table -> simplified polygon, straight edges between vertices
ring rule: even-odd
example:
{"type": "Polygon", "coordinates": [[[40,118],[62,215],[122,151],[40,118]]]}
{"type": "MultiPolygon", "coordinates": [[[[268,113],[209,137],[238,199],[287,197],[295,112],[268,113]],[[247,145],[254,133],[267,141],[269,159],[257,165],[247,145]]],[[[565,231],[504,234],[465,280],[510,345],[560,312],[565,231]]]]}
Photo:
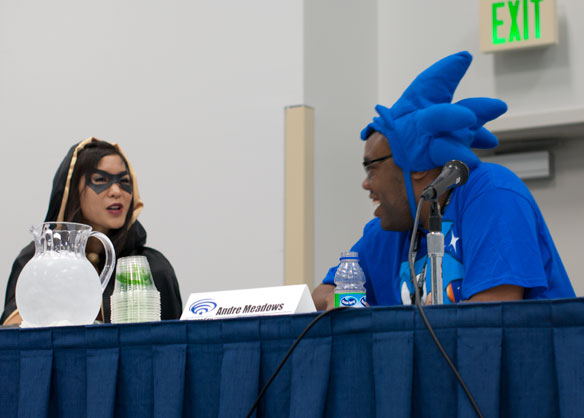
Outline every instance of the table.
{"type": "MultiPolygon", "coordinates": [[[[171,321],[155,323],[61,327],[38,329],[0,329],[0,414],[1,418],[24,417],[117,417],[245,417],[260,390],[295,339],[317,314],[260,317],[213,321],[171,321]]],[[[434,344],[414,306],[373,308],[334,312],[316,324],[298,346],[265,395],[257,411],[257,417],[473,417],[474,412],[454,376],[434,344]]],[[[473,394],[485,417],[577,417],[584,413],[584,300],[576,299],[434,306],[427,309],[427,316],[473,394]]]]}

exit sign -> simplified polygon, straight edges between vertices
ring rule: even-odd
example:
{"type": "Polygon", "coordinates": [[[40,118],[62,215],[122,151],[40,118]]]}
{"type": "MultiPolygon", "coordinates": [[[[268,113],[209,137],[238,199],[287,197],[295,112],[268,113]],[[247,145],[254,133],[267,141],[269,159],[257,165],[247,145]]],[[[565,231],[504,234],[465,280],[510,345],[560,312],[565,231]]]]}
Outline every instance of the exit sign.
{"type": "Polygon", "coordinates": [[[512,0],[508,1],[494,0],[480,0],[480,51],[485,52],[491,52],[554,44],[558,41],[556,5],[556,0],[512,0]]]}

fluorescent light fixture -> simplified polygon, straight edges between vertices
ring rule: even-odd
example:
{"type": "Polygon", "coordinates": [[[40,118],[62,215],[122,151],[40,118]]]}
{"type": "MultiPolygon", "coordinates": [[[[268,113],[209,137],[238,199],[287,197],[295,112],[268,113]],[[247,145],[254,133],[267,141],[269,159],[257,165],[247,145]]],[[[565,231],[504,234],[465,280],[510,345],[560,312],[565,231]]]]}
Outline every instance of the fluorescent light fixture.
{"type": "Polygon", "coordinates": [[[526,179],[547,178],[551,176],[550,167],[550,156],[548,151],[537,151],[535,152],[513,153],[488,156],[481,157],[481,160],[485,162],[497,163],[510,169],[522,179],[526,179]]]}

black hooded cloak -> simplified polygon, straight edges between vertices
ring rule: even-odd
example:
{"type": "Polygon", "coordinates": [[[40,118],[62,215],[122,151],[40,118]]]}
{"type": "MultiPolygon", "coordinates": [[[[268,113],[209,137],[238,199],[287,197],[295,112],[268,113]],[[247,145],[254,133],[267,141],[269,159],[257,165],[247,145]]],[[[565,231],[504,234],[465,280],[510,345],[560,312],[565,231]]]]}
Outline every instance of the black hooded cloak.
{"type": "MultiPolygon", "coordinates": [[[[134,208],[126,239],[122,246],[116,250],[116,258],[131,256],[145,256],[148,260],[156,288],[160,292],[161,304],[161,320],[179,319],[182,311],[182,303],[177,279],[174,271],[169,261],[158,250],[145,246],[147,235],[146,231],[137,219],[143,205],[139,195],[135,173],[127,158],[126,159],[133,185],[133,196],[134,208]]],[[[70,182],[77,159],[77,153],[89,143],[100,140],[94,138],[90,138],[71,147],[65,158],[60,165],[54,177],[48,210],[44,222],[62,221],[68,196],[70,182]]],[[[30,242],[19,254],[13,264],[7,286],[4,311],[0,319],[0,325],[4,323],[18,312],[16,305],[15,294],[16,284],[21,271],[26,264],[33,256],[35,252],[34,242],[30,242]]],[[[110,322],[111,313],[110,302],[110,297],[114,289],[116,279],[112,276],[103,294],[101,314],[104,322],[110,322]]],[[[118,145],[112,143],[123,156],[124,155],[118,145]]],[[[100,272],[103,265],[103,259],[98,266],[100,272]]]]}

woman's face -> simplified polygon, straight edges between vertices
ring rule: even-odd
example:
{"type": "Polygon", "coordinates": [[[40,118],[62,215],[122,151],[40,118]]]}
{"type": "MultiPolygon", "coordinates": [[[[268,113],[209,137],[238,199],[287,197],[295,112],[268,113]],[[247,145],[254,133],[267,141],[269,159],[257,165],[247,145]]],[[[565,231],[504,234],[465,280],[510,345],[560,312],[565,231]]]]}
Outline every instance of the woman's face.
{"type": "Polygon", "coordinates": [[[119,155],[107,155],[100,160],[96,170],[89,175],[89,180],[86,181],[86,176],[82,176],[79,185],[80,203],[82,215],[87,223],[95,230],[107,234],[110,230],[121,228],[125,222],[132,198],[130,176],[122,159],[119,155]]]}

